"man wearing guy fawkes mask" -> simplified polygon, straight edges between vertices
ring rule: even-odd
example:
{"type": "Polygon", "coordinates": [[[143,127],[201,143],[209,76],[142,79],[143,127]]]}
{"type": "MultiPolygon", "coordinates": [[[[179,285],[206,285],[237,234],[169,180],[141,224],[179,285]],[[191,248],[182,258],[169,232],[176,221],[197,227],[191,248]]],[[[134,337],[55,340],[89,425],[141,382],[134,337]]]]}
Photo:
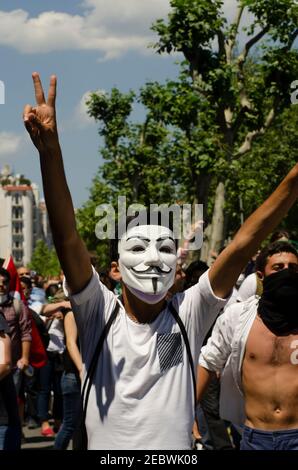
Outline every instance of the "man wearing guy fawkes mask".
{"type": "Polygon", "coordinates": [[[298,252],[289,242],[278,241],[269,245],[260,252],[256,261],[257,274],[263,282],[263,293],[261,297],[253,296],[247,301],[232,305],[217,321],[212,336],[207,345],[202,349],[200,359],[200,375],[202,379],[199,384],[199,400],[201,399],[214,370],[223,370],[222,391],[222,416],[237,424],[245,424],[241,446],[241,450],[298,450],[298,287],[298,252]],[[225,397],[224,385],[229,369],[232,373],[237,387],[243,392],[245,410],[241,410],[241,405],[236,413],[236,399],[232,399],[231,387],[226,391],[234,404],[234,411],[229,410],[225,397]],[[241,416],[242,411],[246,416],[241,416]]]}
{"type": "MultiPolygon", "coordinates": [[[[185,345],[182,341],[180,330],[165,299],[168,290],[174,282],[177,254],[173,233],[170,228],[150,221],[150,225],[144,224],[134,227],[129,227],[117,242],[118,256],[111,259],[112,263],[111,275],[122,282],[122,303],[106,337],[98,360],[94,362],[95,375],[90,384],[90,392],[85,422],[88,436],[88,449],[189,449],[191,445],[191,432],[194,419],[195,398],[192,387],[192,377],[185,345]]],[[[39,154],[45,197],[54,243],[67,283],[67,287],[78,329],[85,376],[103,331],[120,301],[100,282],[99,277],[91,265],[89,254],[77,231],[73,206],[64,171],[62,153],[59,141],[55,107],[57,79],[56,75],[51,75],[48,96],[44,93],[39,74],[32,73],[36,102],[34,106],[26,104],[23,115],[24,124],[39,154]]],[[[172,304],[184,325],[194,363],[197,364],[199,351],[205,335],[224,306],[239,275],[260,244],[280,222],[298,198],[298,164],[296,164],[272,194],[249,218],[241,227],[228,247],[222,251],[210,269],[203,274],[197,284],[172,298],[172,304]]]]}

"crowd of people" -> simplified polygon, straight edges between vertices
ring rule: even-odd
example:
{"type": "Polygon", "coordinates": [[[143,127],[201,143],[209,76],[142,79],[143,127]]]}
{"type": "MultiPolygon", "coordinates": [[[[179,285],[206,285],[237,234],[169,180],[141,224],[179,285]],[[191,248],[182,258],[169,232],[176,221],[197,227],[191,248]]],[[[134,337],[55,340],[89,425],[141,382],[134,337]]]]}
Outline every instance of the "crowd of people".
{"type": "MultiPolygon", "coordinates": [[[[275,240],[259,250],[298,198],[298,163],[286,176],[274,192],[242,225],[232,240],[218,255],[210,267],[198,260],[189,265],[178,258],[178,246],[171,224],[166,225],[162,216],[151,225],[151,213],[140,219],[136,216],[127,218],[125,230],[110,241],[110,265],[107,272],[98,273],[91,263],[89,254],[76,229],[74,210],[64,171],[56,121],[55,104],[57,79],[52,75],[47,100],[44,94],[39,75],[34,73],[33,78],[36,100],[36,106],[26,105],[24,109],[24,124],[39,153],[45,196],[54,243],[65,277],[62,290],[51,285],[45,291],[46,300],[38,309],[26,274],[20,277],[26,292],[28,307],[44,320],[49,335],[46,364],[38,371],[37,413],[29,418],[37,417],[43,437],[52,436],[56,430],[55,449],[66,449],[72,437],[74,448],[104,450],[136,449],[175,450],[190,449],[193,444],[204,449],[298,450],[298,389],[297,376],[298,354],[298,253],[286,234],[273,234],[275,240]],[[50,425],[48,412],[51,387],[54,393],[53,413],[54,427],[50,425]]],[[[23,400],[19,400],[19,412],[17,416],[12,401],[24,397],[22,383],[29,364],[32,318],[23,302],[18,305],[8,294],[9,274],[2,269],[0,274],[1,340],[6,359],[1,370],[1,407],[6,413],[0,424],[0,444],[4,449],[10,435],[14,433],[14,442],[20,442],[20,421],[23,400]]],[[[47,338],[40,327],[40,335],[47,338]]],[[[28,387],[25,395],[28,402],[28,387]]]]}
{"type": "Polygon", "coordinates": [[[8,366],[0,386],[0,448],[9,450],[20,448],[22,438],[22,425],[27,425],[29,429],[40,428],[40,434],[46,438],[55,436],[55,449],[66,449],[72,436],[80,410],[80,374],[82,370],[82,363],[78,346],[76,327],[70,303],[63,293],[60,276],[45,280],[40,276],[33,275],[28,267],[19,267],[18,272],[24,300],[17,299],[10,290],[10,273],[2,267],[0,271],[0,301],[1,327],[4,341],[10,343],[10,353],[6,362],[8,366]],[[30,348],[33,337],[32,332],[32,322],[34,322],[43,346],[46,359],[40,366],[35,367],[30,364],[30,348]],[[49,421],[51,417],[53,427],[49,421]]]}
{"type": "MultiPolygon", "coordinates": [[[[239,277],[229,300],[204,338],[197,371],[197,408],[192,434],[194,448],[210,450],[228,450],[239,449],[241,438],[248,440],[252,429],[244,425],[247,415],[254,430],[255,444],[251,438],[247,446],[256,449],[261,435],[261,446],[266,446],[266,434],[270,428],[280,432],[279,417],[272,417],[271,403],[278,400],[288,411],[296,405],[295,383],[291,374],[291,365],[277,367],[281,348],[277,349],[275,362],[263,363],[271,349],[266,344],[261,352],[262,340],[258,337],[266,333],[270,337],[272,319],[264,306],[268,300],[268,278],[277,273],[284,275],[298,272],[298,252],[289,240],[289,236],[285,231],[274,232],[270,242],[251,259],[239,277]],[[229,364],[234,342],[235,331],[240,328],[238,337],[241,344],[236,355],[235,374],[242,370],[242,374],[234,384],[228,371],[234,366],[229,364]],[[284,392],[286,404],[283,404],[282,390],[276,387],[276,383],[290,383],[284,392]],[[255,357],[254,343],[260,348],[259,358],[255,357]],[[248,345],[240,364],[237,355],[243,354],[244,345],[248,345]],[[267,374],[267,384],[263,385],[264,374],[267,374]],[[245,320],[240,319],[244,308],[245,314],[245,320]],[[258,325],[260,316],[263,326],[258,325]],[[263,414],[266,419],[259,418],[263,414]]],[[[76,323],[71,305],[62,288],[63,275],[45,279],[21,265],[18,273],[25,301],[17,301],[9,290],[9,272],[2,267],[0,273],[0,328],[8,362],[1,365],[0,410],[0,447],[4,449],[19,449],[21,445],[21,425],[25,425],[30,429],[38,428],[45,439],[55,437],[54,449],[67,449],[72,441],[72,449],[81,449],[83,445],[80,426],[82,414],[81,387],[83,375],[83,366],[76,323]],[[46,364],[39,368],[30,366],[31,321],[36,325],[47,355],[46,364]]],[[[185,256],[178,260],[174,280],[165,297],[167,302],[197,285],[201,276],[210,268],[202,261],[188,262],[185,256]]],[[[99,278],[103,285],[121,299],[121,285],[109,269],[98,268],[99,278]]],[[[285,344],[291,340],[286,333],[297,328],[297,321],[288,313],[289,326],[285,323],[286,319],[274,326],[279,334],[283,334],[285,344]]],[[[282,306],[286,305],[289,313],[297,301],[289,289],[282,299],[282,306]]],[[[293,444],[292,427],[286,433],[293,444]]],[[[281,449],[287,448],[281,438],[281,449]]]]}

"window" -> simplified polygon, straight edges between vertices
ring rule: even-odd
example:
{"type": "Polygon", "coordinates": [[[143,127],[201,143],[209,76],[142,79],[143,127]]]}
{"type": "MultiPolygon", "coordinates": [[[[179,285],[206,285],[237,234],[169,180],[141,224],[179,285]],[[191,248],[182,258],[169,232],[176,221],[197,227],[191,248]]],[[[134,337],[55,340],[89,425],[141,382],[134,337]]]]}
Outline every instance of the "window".
{"type": "Polygon", "coordinates": [[[21,250],[13,250],[12,254],[14,259],[17,262],[15,263],[19,263],[22,262],[23,258],[23,251],[21,250]]]}

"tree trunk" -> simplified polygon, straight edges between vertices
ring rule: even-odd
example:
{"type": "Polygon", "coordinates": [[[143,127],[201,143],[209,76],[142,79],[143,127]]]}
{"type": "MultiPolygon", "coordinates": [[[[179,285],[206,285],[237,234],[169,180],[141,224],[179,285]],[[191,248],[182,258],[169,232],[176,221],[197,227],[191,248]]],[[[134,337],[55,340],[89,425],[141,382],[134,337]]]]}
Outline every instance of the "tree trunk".
{"type": "Polygon", "coordinates": [[[214,260],[212,257],[213,252],[218,253],[221,248],[223,244],[224,236],[224,215],[225,193],[225,187],[223,182],[219,182],[217,188],[216,188],[214,209],[213,213],[211,231],[209,245],[209,250],[208,254],[207,263],[210,266],[214,260]]]}
{"type": "Polygon", "coordinates": [[[204,219],[206,219],[207,215],[207,208],[209,192],[210,184],[212,179],[212,175],[203,173],[197,177],[195,182],[196,186],[196,197],[199,204],[203,204],[204,215],[204,219]]]}
{"type": "MultiPolygon", "coordinates": [[[[222,181],[218,183],[215,194],[215,199],[212,219],[212,223],[207,236],[206,237],[206,245],[204,248],[204,255],[206,259],[202,259],[210,266],[214,260],[214,255],[218,254],[220,250],[223,246],[226,235],[228,220],[224,212],[225,200],[225,185],[222,181]]],[[[227,162],[231,162],[233,158],[234,144],[235,135],[228,124],[224,139],[224,140],[227,145],[227,162]]]]}
{"type": "Polygon", "coordinates": [[[201,251],[200,256],[200,260],[205,262],[206,264],[208,260],[209,249],[211,233],[212,226],[210,223],[205,230],[204,233],[204,240],[201,251]]]}
{"type": "MultiPolygon", "coordinates": [[[[206,223],[207,219],[207,207],[208,199],[210,184],[212,179],[212,175],[203,173],[198,176],[193,176],[193,184],[195,188],[195,199],[193,204],[199,203],[203,205],[203,219],[206,223]]],[[[187,256],[186,263],[188,266],[192,262],[201,259],[201,250],[190,250],[187,256]]],[[[183,238],[180,245],[183,246],[185,241],[183,238]]],[[[188,196],[190,200],[192,197],[191,191],[188,196]]],[[[195,175],[195,171],[196,170],[192,169],[192,174],[195,175]]],[[[193,224],[198,221],[192,220],[193,224]]],[[[204,246],[205,241],[202,245],[204,246]]],[[[194,215],[194,208],[193,213],[194,215]]],[[[204,236],[205,239],[205,233],[204,236]]]]}

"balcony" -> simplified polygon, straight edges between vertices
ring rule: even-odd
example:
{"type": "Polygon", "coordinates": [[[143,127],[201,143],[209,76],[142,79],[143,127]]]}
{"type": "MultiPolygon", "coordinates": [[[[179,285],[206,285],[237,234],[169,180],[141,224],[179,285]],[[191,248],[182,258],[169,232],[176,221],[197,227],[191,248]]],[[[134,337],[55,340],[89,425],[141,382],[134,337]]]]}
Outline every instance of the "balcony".
{"type": "Polygon", "coordinates": [[[23,238],[24,236],[22,231],[12,231],[12,237],[18,239],[23,238]]]}
{"type": "Polygon", "coordinates": [[[21,233],[17,233],[19,234],[12,233],[12,239],[14,243],[14,241],[19,242],[23,242],[24,238],[23,234],[21,233]]]}

